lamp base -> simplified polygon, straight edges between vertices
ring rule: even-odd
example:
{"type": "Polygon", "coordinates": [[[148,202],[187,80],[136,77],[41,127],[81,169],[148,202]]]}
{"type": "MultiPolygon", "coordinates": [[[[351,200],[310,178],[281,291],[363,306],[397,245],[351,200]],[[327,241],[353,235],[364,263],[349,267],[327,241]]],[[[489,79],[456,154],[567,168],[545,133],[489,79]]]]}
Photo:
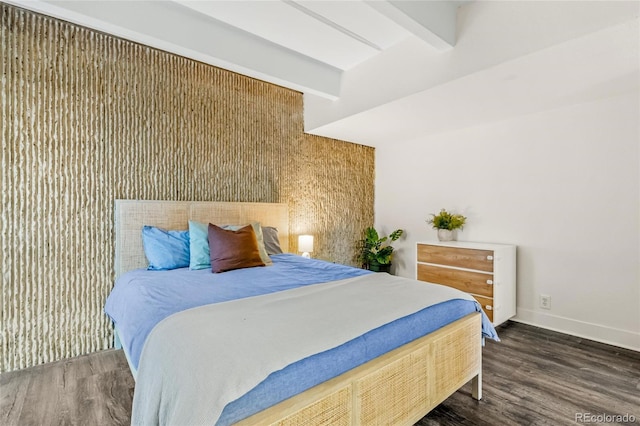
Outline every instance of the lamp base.
{"type": "Polygon", "coordinates": [[[310,253],[308,252],[304,252],[302,255],[303,258],[305,258],[309,259],[310,257],[310,253]]]}

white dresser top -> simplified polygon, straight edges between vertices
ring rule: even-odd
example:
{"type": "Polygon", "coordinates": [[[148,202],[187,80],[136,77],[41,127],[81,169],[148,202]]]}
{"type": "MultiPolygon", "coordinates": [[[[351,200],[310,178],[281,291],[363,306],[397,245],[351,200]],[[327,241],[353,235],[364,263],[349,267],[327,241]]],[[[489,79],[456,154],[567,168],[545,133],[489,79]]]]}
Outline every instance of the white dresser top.
{"type": "Polygon", "coordinates": [[[443,246],[448,247],[467,248],[472,249],[491,250],[502,249],[512,247],[516,247],[512,244],[492,243],[477,242],[457,241],[442,241],[434,240],[432,241],[420,241],[416,244],[425,244],[443,246]]]}

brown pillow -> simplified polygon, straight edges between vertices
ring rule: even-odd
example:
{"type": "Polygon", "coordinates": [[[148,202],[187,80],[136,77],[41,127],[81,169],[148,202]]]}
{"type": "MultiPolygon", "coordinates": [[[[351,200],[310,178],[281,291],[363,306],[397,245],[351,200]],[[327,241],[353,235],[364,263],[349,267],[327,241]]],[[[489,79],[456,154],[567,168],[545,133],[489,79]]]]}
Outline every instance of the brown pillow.
{"type": "Polygon", "coordinates": [[[235,231],[231,230],[226,230],[210,223],[208,226],[208,235],[212,272],[217,273],[236,269],[260,266],[266,266],[261,259],[256,236],[252,226],[248,225],[235,231]]]}

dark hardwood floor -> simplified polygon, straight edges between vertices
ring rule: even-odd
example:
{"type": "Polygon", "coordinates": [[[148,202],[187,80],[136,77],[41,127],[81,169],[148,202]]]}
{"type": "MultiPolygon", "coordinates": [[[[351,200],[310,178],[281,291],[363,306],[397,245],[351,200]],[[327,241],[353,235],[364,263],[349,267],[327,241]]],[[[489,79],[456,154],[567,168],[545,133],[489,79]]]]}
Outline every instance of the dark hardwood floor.
{"type": "Polygon", "coordinates": [[[92,354],[38,366],[23,370],[0,374],[0,425],[57,425],[129,425],[134,382],[123,352],[114,350],[108,350],[92,354]]]}
{"type": "Polygon", "coordinates": [[[569,425],[586,423],[591,424],[616,424],[611,421],[586,422],[585,419],[598,420],[586,415],[627,415],[636,419],[631,422],[617,424],[640,424],[640,353],[580,338],[514,322],[507,322],[497,329],[502,342],[488,341],[483,351],[483,400],[473,401],[469,385],[457,392],[421,420],[417,425],[569,425]]]}
{"type": "MultiPolygon", "coordinates": [[[[457,392],[416,424],[422,426],[435,425],[566,425],[586,423],[591,424],[640,424],[640,353],[513,322],[509,322],[498,328],[502,343],[488,342],[483,351],[483,399],[479,401],[472,400],[470,384],[457,392]],[[625,423],[623,418],[601,418],[591,416],[625,416],[635,421],[625,423]]],[[[102,352],[0,375],[0,425],[129,425],[134,383],[122,351],[109,350],[102,352]]]]}

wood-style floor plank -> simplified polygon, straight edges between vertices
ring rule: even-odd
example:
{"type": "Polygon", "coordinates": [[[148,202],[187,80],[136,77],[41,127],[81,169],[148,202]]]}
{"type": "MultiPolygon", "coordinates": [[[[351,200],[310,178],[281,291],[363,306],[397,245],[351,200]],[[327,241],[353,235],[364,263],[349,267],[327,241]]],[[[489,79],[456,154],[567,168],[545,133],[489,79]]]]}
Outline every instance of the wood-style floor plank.
{"type": "MultiPolygon", "coordinates": [[[[635,424],[640,425],[640,353],[514,322],[508,322],[497,329],[502,341],[498,343],[489,340],[483,350],[483,400],[477,401],[471,399],[471,385],[466,385],[418,422],[417,426],[446,425],[576,425],[576,413],[619,415],[628,414],[635,417],[635,424]]],[[[0,425],[129,425],[134,384],[122,351],[109,350],[85,356],[0,375],[0,425]]]]}
{"type": "Polygon", "coordinates": [[[634,424],[640,423],[640,353],[514,322],[508,322],[497,329],[502,341],[498,343],[489,340],[483,350],[483,400],[470,402],[470,389],[464,388],[453,395],[421,420],[417,425],[575,425],[577,413],[620,415],[628,414],[636,418],[634,424]]]}
{"type": "Polygon", "coordinates": [[[0,374],[0,425],[129,425],[134,386],[134,382],[122,351],[108,350],[67,360],[52,363],[14,372],[0,374]]]}

